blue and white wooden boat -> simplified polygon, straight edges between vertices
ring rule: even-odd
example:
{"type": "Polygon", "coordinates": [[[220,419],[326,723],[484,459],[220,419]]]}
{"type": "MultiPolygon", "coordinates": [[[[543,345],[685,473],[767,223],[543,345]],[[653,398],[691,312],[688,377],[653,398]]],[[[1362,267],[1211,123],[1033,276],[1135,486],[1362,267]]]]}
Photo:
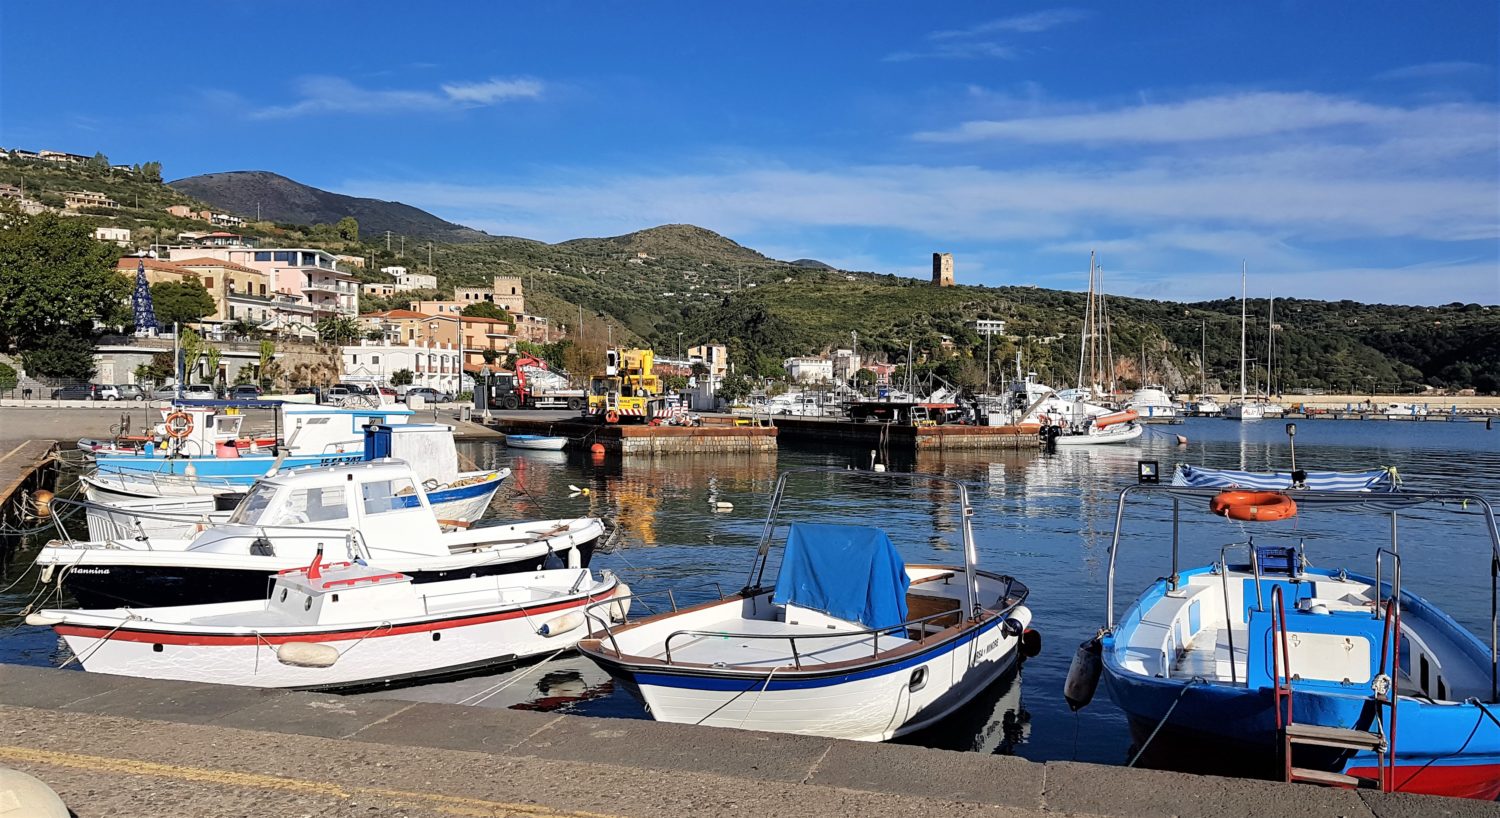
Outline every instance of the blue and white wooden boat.
{"type": "Polygon", "coordinates": [[[554,451],[564,449],[569,438],[562,436],[523,434],[506,434],[505,439],[506,446],[512,448],[534,450],[545,450],[554,451]]]}
{"type": "Polygon", "coordinates": [[[1034,646],[1038,637],[1025,635],[1032,616],[1024,604],[1029,590],[1018,579],[978,569],[966,489],[960,481],[933,475],[801,469],[781,474],[747,587],[711,602],[678,609],[671,595],[672,611],[626,623],[616,600],[589,608],[594,633],[579,649],[639,699],[656,720],[874,741],[886,740],[931,725],[975,697],[1016,663],[1023,641],[1034,646]],[[813,472],[828,478],[939,484],[957,497],[965,558],[963,566],[905,565],[884,531],[873,527],[798,523],[788,526],[777,583],[766,587],[763,580],[788,476],[813,472]]]}
{"type": "Polygon", "coordinates": [[[164,409],[164,423],[157,428],[165,441],[162,446],[146,445],[136,452],[99,451],[93,456],[99,473],[143,473],[211,477],[246,486],[275,467],[328,466],[361,461],[364,447],[364,427],[374,424],[404,424],[415,413],[399,403],[339,407],[289,402],[263,401],[246,404],[229,401],[180,401],[164,409]],[[277,428],[274,437],[264,440],[246,439],[240,433],[245,416],[239,410],[245,407],[277,409],[277,428]]]}
{"type": "MultiPolygon", "coordinates": [[[[1305,512],[1311,509],[1371,510],[1388,530],[1371,539],[1372,574],[1309,565],[1297,532],[1269,522],[1253,540],[1222,546],[1214,563],[1188,569],[1179,567],[1181,509],[1205,507],[1221,493],[1217,488],[1139,485],[1121,491],[1110,558],[1105,624],[1098,637],[1081,646],[1065,691],[1075,708],[1087,703],[1101,671],[1111,698],[1125,713],[1139,745],[1164,758],[1191,758],[1195,769],[1258,771],[1296,781],[1494,800],[1500,793],[1500,687],[1497,682],[1496,620],[1492,614],[1489,645],[1468,631],[1433,603],[1402,587],[1398,515],[1403,509],[1468,514],[1480,527],[1476,569],[1490,565],[1492,609],[1498,593],[1494,565],[1500,565],[1500,535],[1491,506],[1479,496],[1303,489],[1286,490],[1305,512]],[[1170,569],[1116,618],[1114,605],[1116,562],[1129,497],[1169,499],[1173,509],[1170,569]],[[1224,760],[1224,768],[1202,763],[1206,755],[1224,760]]],[[[1462,558],[1457,544],[1444,559],[1462,558]]]]}

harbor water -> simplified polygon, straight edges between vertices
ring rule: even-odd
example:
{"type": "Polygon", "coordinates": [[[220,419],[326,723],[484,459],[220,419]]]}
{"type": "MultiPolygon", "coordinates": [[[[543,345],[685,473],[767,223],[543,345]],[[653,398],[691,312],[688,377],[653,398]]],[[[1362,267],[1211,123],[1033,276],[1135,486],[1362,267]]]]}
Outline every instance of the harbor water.
{"type": "MultiPolygon", "coordinates": [[[[1165,477],[1177,463],[1253,470],[1288,469],[1291,456],[1284,421],[1241,423],[1216,419],[1191,419],[1124,445],[1020,451],[925,453],[887,463],[888,468],[942,474],[966,482],[974,509],[973,528],[982,567],[1014,575],[1030,586],[1033,626],[1043,634],[1043,651],[954,716],[902,741],[951,749],[1011,753],[1035,760],[1069,759],[1123,765],[1133,750],[1124,720],[1102,687],[1092,705],[1074,715],[1060,693],[1074,648],[1103,625],[1109,542],[1120,489],[1135,482],[1139,460],[1157,460],[1165,477]]],[[[637,592],[675,588],[679,604],[744,586],[778,472],[798,466],[869,467],[870,451],[783,449],[777,454],[613,459],[597,464],[576,453],[509,450],[499,443],[469,442],[460,450],[484,467],[509,466],[514,475],[489,512],[496,519],[524,519],[598,515],[619,529],[593,565],[619,573],[637,592]]],[[[1477,423],[1365,423],[1353,421],[1302,421],[1296,437],[1297,466],[1310,470],[1396,467],[1408,490],[1476,493],[1500,502],[1500,433],[1477,423]]],[[[825,475],[797,477],[789,488],[784,517],[882,526],[910,561],[960,564],[959,519],[952,490],[927,486],[891,488],[825,475]]],[[[1399,518],[1405,587],[1435,603],[1488,642],[1490,545],[1479,515],[1460,509],[1403,511],[1399,518]]],[[[496,674],[361,695],[624,718],[647,718],[641,707],[587,661],[570,654],[496,674]]],[[[1182,566],[1208,565],[1230,542],[1303,543],[1313,564],[1373,573],[1375,548],[1390,542],[1390,517],[1381,513],[1308,509],[1293,521],[1257,526],[1212,517],[1204,510],[1183,509],[1182,566]]],[[[0,608],[0,662],[61,666],[69,656],[50,629],[25,626],[15,614],[37,591],[30,561],[43,534],[24,540],[6,556],[0,608]]],[[[1118,561],[1116,607],[1122,610],[1146,584],[1170,572],[1170,502],[1154,501],[1128,513],[1118,561]]]]}

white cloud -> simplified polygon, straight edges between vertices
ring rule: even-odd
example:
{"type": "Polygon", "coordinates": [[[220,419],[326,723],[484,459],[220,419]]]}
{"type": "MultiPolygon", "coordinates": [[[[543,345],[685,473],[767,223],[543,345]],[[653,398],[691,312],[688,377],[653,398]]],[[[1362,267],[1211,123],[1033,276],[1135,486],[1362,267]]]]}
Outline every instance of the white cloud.
{"type": "Polygon", "coordinates": [[[461,84],[444,84],[441,89],[451,99],[458,102],[487,105],[506,100],[525,98],[535,99],[541,95],[543,88],[542,83],[533,79],[517,79],[513,80],[491,79],[485,82],[461,84]]]}
{"type": "Polygon", "coordinates": [[[1150,103],[1108,110],[1041,114],[1004,119],[967,121],[950,130],[918,132],[914,137],[920,141],[952,143],[998,141],[1050,144],[1184,143],[1252,138],[1337,128],[1393,131],[1410,130],[1436,135],[1487,128],[1492,135],[1500,122],[1494,106],[1456,103],[1407,108],[1369,103],[1352,98],[1312,93],[1250,92],[1199,98],[1170,103],[1150,103]]]}
{"type": "Polygon", "coordinates": [[[1088,12],[1079,9],[1061,8],[1013,16],[984,22],[967,28],[932,32],[928,35],[928,39],[939,40],[981,36],[999,33],[1037,33],[1062,25],[1083,20],[1089,16],[1088,12]]]}
{"type": "Polygon", "coordinates": [[[250,117],[256,119],[279,119],[314,114],[340,113],[345,114],[376,114],[394,112],[437,111],[489,105],[509,100],[541,97],[544,85],[538,80],[526,78],[510,79],[495,79],[474,83],[452,83],[442,85],[439,91],[402,89],[373,89],[361,87],[346,79],[332,76],[314,75],[301,78],[294,83],[299,100],[285,105],[263,107],[251,112],[250,117]]]}
{"type": "Polygon", "coordinates": [[[1014,35],[1039,33],[1058,26],[1086,19],[1090,14],[1080,9],[1058,8],[992,20],[961,29],[934,31],[925,36],[929,44],[919,49],[898,51],[883,57],[886,62],[900,62],[923,59],[1018,59],[1022,53],[1020,49],[1009,43],[995,38],[996,35],[1014,35]]]}
{"type": "Polygon", "coordinates": [[[1481,63],[1461,61],[1445,61],[1441,62],[1432,62],[1401,67],[1376,74],[1374,78],[1378,80],[1418,80],[1477,74],[1490,70],[1490,66],[1481,63]]]}

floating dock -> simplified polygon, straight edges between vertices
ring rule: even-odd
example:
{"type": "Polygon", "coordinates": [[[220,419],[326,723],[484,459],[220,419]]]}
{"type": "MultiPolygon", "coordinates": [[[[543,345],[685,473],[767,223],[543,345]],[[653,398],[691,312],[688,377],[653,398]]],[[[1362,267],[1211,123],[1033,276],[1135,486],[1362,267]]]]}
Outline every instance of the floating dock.
{"type": "Polygon", "coordinates": [[[778,431],[775,427],[753,424],[740,425],[730,418],[706,418],[702,426],[650,426],[643,424],[609,425],[578,417],[560,418],[545,418],[501,414],[486,424],[504,434],[531,434],[569,437],[568,449],[589,450],[595,443],[603,445],[607,454],[623,456],[659,456],[710,453],[774,453],[777,448],[778,431]]]}
{"type": "Polygon", "coordinates": [[[1012,426],[976,426],[955,424],[919,426],[800,417],[778,417],[774,420],[780,439],[790,443],[801,443],[847,445],[870,449],[898,450],[904,452],[923,451],[1039,448],[1040,440],[1034,429],[1012,426]]]}

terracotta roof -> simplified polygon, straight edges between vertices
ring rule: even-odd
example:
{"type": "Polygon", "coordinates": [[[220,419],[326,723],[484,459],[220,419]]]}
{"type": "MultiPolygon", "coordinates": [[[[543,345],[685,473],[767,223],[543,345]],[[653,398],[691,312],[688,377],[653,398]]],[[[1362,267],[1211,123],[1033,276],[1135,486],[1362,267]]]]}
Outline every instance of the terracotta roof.
{"type": "Polygon", "coordinates": [[[432,317],[422,313],[404,309],[395,309],[382,312],[375,312],[363,314],[360,317],[371,318],[417,319],[426,319],[432,317]]]}
{"type": "Polygon", "coordinates": [[[207,257],[196,258],[173,262],[172,263],[182,267],[217,267],[242,272],[258,274],[265,274],[259,270],[224,260],[207,257]]]}
{"type": "Polygon", "coordinates": [[[117,269],[124,272],[136,272],[139,263],[144,263],[145,269],[184,275],[197,276],[196,271],[187,269],[177,264],[157,259],[132,257],[125,257],[118,260],[117,269]]]}

